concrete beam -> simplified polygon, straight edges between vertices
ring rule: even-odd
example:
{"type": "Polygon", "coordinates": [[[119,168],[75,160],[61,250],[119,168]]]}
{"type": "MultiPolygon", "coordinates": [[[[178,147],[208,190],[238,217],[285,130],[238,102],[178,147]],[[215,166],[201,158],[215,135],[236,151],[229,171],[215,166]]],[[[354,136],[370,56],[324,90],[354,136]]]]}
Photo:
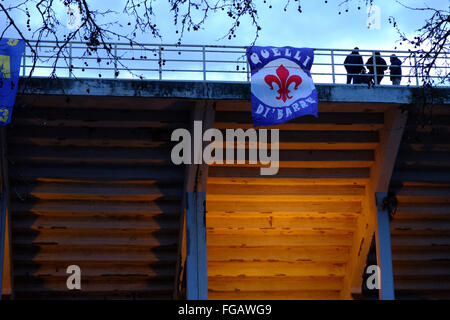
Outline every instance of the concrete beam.
{"type": "MultiPolygon", "coordinates": [[[[213,82],[191,81],[163,81],[141,80],[73,79],[66,78],[56,79],[34,77],[29,80],[25,79],[21,80],[19,92],[28,94],[63,95],[109,96],[134,97],[173,98],[224,100],[228,99],[243,100],[250,100],[250,84],[239,82],[213,82]]],[[[384,86],[371,88],[361,85],[340,85],[316,84],[319,101],[332,102],[398,103],[405,104],[420,103],[420,98],[424,96],[423,88],[384,86]]],[[[450,104],[450,88],[438,88],[433,95],[433,103],[450,104]]]]}

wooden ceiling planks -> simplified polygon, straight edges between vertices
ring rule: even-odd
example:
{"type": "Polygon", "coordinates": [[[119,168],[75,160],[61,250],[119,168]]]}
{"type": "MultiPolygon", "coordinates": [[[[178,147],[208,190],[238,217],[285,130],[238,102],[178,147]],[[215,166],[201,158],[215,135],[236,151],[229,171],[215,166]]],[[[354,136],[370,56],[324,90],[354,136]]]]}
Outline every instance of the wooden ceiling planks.
{"type": "MultiPolygon", "coordinates": [[[[366,194],[366,187],[374,157],[374,151],[378,145],[378,129],[383,128],[385,105],[338,104],[319,103],[319,119],[306,116],[272,128],[280,128],[280,169],[276,176],[261,176],[257,165],[242,164],[228,165],[214,164],[210,166],[207,190],[207,208],[208,282],[210,299],[340,299],[356,225],[366,194]]],[[[236,101],[217,101],[215,129],[252,128],[249,103],[236,101]]]]}
{"type": "Polygon", "coordinates": [[[51,299],[168,299],[172,297],[179,238],[179,220],[185,168],[173,166],[170,161],[170,135],[173,128],[187,127],[191,102],[185,101],[131,98],[69,97],[43,96],[38,99],[34,96],[20,97],[22,107],[16,108],[13,123],[9,129],[9,147],[12,225],[13,236],[14,288],[16,298],[51,299]],[[80,265],[82,290],[69,291],[66,286],[66,268],[71,264],[80,265]]]}
{"type": "Polygon", "coordinates": [[[450,170],[449,156],[450,146],[450,122],[448,106],[438,106],[433,106],[433,113],[428,124],[420,125],[415,117],[409,118],[396,163],[390,188],[397,196],[399,202],[397,211],[391,224],[391,231],[393,262],[394,280],[396,299],[450,299],[450,178],[448,174],[450,170]]]}

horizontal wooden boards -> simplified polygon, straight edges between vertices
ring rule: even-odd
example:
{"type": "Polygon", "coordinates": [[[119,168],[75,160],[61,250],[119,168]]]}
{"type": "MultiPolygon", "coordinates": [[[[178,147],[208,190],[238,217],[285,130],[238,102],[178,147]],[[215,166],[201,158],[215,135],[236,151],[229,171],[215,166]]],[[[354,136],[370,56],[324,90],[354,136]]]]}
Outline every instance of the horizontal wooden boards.
{"type": "Polygon", "coordinates": [[[242,291],[294,291],[309,290],[313,291],[340,290],[342,283],[342,278],[338,277],[317,277],[312,276],[300,277],[283,277],[285,276],[271,277],[258,276],[256,277],[210,277],[208,280],[209,289],[216,292],[219,291],[242,291]]]}
{"type": "MultiPolygon", "coordinates": [[[[319,103],[319,118],[308,116],[295,119],[285,124],[268,127],[263,129],[279,129],[279,161],[271,163],[280,167],[275,176],[261,176],[260,171],[261,165],[248,162],[228,164],[215,163],[210,166],[208,175],[206,214],[209,299],[339,299],[358,217],[361,213],[375,150],[379,142],[379,130],[383,127],[385,106],[375,105],[319,103]]],[[[216,105],[216,127],[226,136],[226,129],[252,129],[250,106],[247,102],[219,101],[216,105]]],[[[238,146],[229,146],[223,151],[234,151],[234,156],[243,149],[246,160],[255,149],[248,143],[238,146]]],[[[213,146],[225,145],[215,142],[213,146]]]]}
{"type": "Polygon", "coordinates": [[[160,187],[154,184],[118,185],[79,183],[40,183],[36,184],[30,184],[16,185],[12,187],[15,192],[15,198],[23,199],[25,198],[47,200],[91,200],[150,201],[164,198],[166,200],[174,200],[181,199],[182,191],[181,186],[168,186],[160,187]]]}
{"type": "Polygon", "coordinates": [[[253,181],[254,184],[258,181],[270,184],[281,184],[285,182],[288,184],[304,184],[309,183],[314,184],[327,183],[327,181],[332,181],[336,184],[347,184],[350,182],[364,183],[368,180],[369,174],[369,168],[284,168],[280,168],[277,174],[273,176],[260,176],[260,168],[252,167],[243,167],[235,166],[231,169],[227,167],[219,167],[211,166],[208,171],[209,172],[208,181],[215,182],[217,180],[232,179],[233,182],[235,178],[241,178],[242,181],[253,181]]]}
{"type": "Polygon", "coordinates": [[[300,262],[262,262],[256,261],[251,262],[231,261],[225,264],[221,262],[208,262],[208,277],[233,276],[295,276],[343,276],[345,273],[345,264],[322,262],[298,261],[300,262]]]}
{"type": "Polygon", "coordinates": [[[250,247],[242,246],[208,246],[207,251],[208,260],[211,261],[223,262],[230,261],[245,261],[249,262],[254,261],[271,261],[298,262],[302,261],[331,262],[344,263],[348,260],[349,248],[347,247],[335,245],[336,246],[293,246],[281,245],[277,247],[270,247],[263,245],[250,247]]]}
{"type": "Polygon", "coordinates": [[[341,297],[339,291],[274,291],[271,290],[267,291],[238,291],[232,292],[228,291],[222,292],[208,291],[208,299],[213,300],[337,300],[341,297]]]}
{"type": "MultiPolygon", "coordinates": [[[[294,150],[303,149],[309,149],[318,150],[322,149],[337,150],[373,150],[378,145],[379,137],[377,131],[360,131],[356,135],[354,131],[329,131],[307,130],[279,130],[279,149],[286,149],[294,150]]],[[[246,141],[251,136],[255,136],[250,130],[238,131],[240,130],[221,129],[223,140],[230,144],[233,138],[236,142],[236,136],[240,133],[246,134],[246,141]]],[[[268,142],[263,144],[262,140],[258,142],[260,146],[270,145],[270,140],[271,134],[269,131],[268,136],[268,142]]],[[[261,134],[256,131],[256,138],[261,134]]],[[[212,145],[221,145],[217,142],[212,145]]]]}
{"type": "Polygon", "coordinates": [[[116,110],[163,110],[179,112],[188,110],[194,105],[195,101],[186,99],[165,99],[134,97],[107,97],[93,96],[89,98],[85,96],[70,96],[70,97],[58,95],[21,95],[18,99],[18,103],[20,103],[23,109],[30,108],[34,110],[40,108],[51,108],[67,110],[76,109],[92,109],[99,108],[107,111],[116,110]]]}
{"type": "Polygon", "coordinates": [[[329,218],[325,216],[321,218],[302,217],[301,214],[296,215],[291,217],[284,215],[262,213],[260,214],[246,214],[241,212],[232,214],[228,213],[220,214],[213,212],[208,212],[207,228],[230,228],[234,227],[249,228],[291,228],[309,230],[334,229],[354,231],[356,219],[352,218],[345,219],[341,218],[329,218]]]}
{"type": "Polygon", "coordinates": [[[11,194],[15,296],[19,299],[168,299],[172,297],[179,240],[179,222],[185,167],[173,165],[170,158],[171,148],[174,144],[170,139],[174,128],[187,128],[193,102],[165,99],[74,97],[65,98],[46,96],[39,98],[29,96],[22,99],[22,107],[15,109],[15,119],[9,131],[9,150],[11,194]],[[69,291],[66,286],[67,275],[66,270],[69,265],[77,265],[81,267],[82,291],[69,291]]]}
{"type": "Polygon", "coordinates": [[[235,201],[262,201],[258,197],[263,196],[268,197],[264,200],[267,202],[284,200],[287,201],[298,201],[302,200],[307,201],[359,201],[364,195],[365,186],[317,186],[313,185],[297,186],[285,186],[277,188],[260,184],[249,187],[245,185],[233,184],[226,185],[222,184],[216,184],[208,183],[208,189],[207,200],[216,201],[224,201],[228,199],[235,201]]]}
{"type": "Polygon", "coordinates": [[[131,165],[123,166],[91,165],[65,165],[57,164],[49,165],[45,164],[41,165],[23,165],[19,166],[12,164],[10,166],[10,179],[14,181],[31,181],[54,182],[104,182],[109,184],[114,182],[123,183],[134,183],[138,182],[151,183],[157,183],[155,182],[165,183],[169,182],[174,183],[182,183],[184,168],[180,166],[165,167],[141,166],[136,167],[131,165]]]}
{"type": "MultiPolygon", "coordinates": [[[[139,262],[158,265],[173,263],[176,261],[176,254],[175,247],[134,246],[114,245],[107,245],[101,244],[79,245],[65,245],[41,244],[43,245],[18,244],[14,246],[14,261],[20,261],[25,264],[32,264],[69,262],[73,264],[82,262],[87,263],[118,263],[139,262]]],[[[160,273],[171,268],[164,268],[160,273]]]]}
{"type": "Polygon", "coordinates": [[[14,125],[21,126],[65,127],[84,127],[97,128],[102,127],[106,128],[110,127],[131,128],[181,128],[186,126],[186,119],[189,118],[189,110],[163,110],[165,111],[156,110],[114,109],[110,110],[101,109],[101,106],[97,105],[88,109],[80,108],[62,109],[64,108],[27,107],[23,108],[14,121],[14,125]]]}
{"type": "Polygon", "coordinates": [[[450,295],[450,222],[450,149],[449,138],[450,120],[447,108],[437,107],[436,112],[430,119],[430,123],[423,126],[414,119],[410,117],[402,140],[391,183],[390,190],[395,193],[399,202],[397,211],[391,224],[391,233],[394,279],[397,299],[448,299],[450,295]]]}

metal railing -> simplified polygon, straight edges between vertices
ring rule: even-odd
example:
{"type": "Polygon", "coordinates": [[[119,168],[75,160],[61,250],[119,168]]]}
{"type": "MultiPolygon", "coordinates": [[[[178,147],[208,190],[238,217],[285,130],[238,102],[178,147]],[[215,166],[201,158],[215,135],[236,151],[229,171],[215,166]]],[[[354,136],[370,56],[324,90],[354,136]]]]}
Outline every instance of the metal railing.
{"type": "MultiPolygon", "coordinates": [[[[170,80],[209,81],[249,82],[251,76],[245,53],[245,47],[234,46],[149,44],[131,45],[127,43],[112,43],[105,47],[87,50],[87,44],[80,42],[71,42],[61,51],[60,58],[56,59],[57,48],[56,43],[41,41],[37,47],[38,59],[35,65],[33,76],[50,76],[53,72],[57,77],[83,78],[170,80]]],[[[351,53],[352,49],[314,49],[315,55],[311,74],[315,83],[338,84],[347,84],[347,74],[344,64],[345,58],[351,53]]],[[[364,65],[352,65],[367,68],[367,60],[373,56],[373,70],[380,66],[376,64],[375,52],[379,51],[389,67],[389,58],[394,53],[402,62],[402,74],[401,85],[421,86],[421,77],[418,71],[417,56],[413,53],[407,51],[367,50],[358,50],[363,59],[364,65]]],[[[440,55],[430,77],[437,80],[450,71],[449,62],[445,55],[440,55]]],[[[34,61],[31,50],[27,47],[24,54],[22,64],[22,76],[28,76],[34,61]]],[[[376,83],[391,85],[389,70],[384,74],[351,75],[365,77],[376,83]]]]}

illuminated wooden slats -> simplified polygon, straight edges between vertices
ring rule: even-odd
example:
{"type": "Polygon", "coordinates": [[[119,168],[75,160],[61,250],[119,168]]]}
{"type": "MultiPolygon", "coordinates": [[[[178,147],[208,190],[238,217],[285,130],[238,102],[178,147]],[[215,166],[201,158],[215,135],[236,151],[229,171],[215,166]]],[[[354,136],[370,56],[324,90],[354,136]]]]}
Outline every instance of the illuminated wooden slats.
{"type": "MultiPolygon", "coordinates": [[[[326,223],[329,219],[331,224],[337,219],[341,219],[345,221],[352,220],[356,219],[360,213],[356,212],[347,211],[349,212],[342,211],[326,212],[326,206],[322,206],[321,209],[323,211],[300,211],[302,212],[291,210],[293,211],[278,211],[275,207],[271,209],[269,205],[265,210],[273,210],[269,211],[254,212],[248,211],[244,213],[242,211],[241,214],[249,215],[255,219],[259,219],[264,220],[260,223],[264,224],[265,219],[270,215],[270,216],[278,218],[279,220],[292,218],[297,219],[324,219],[323,222],[326,223]]],[[[231,213],[223,211],[216,211],[212,207],[208,213],[208,219],[210,215],[214,220],[217,216],[227,220],[231,213]]],[[[292,204],[294,207],[297,203],[301,206],[301,201],[296,203],[292,204]]],[[[275,206],[276,202],[271,205],[275,206]]],[[[325,228],[328,227],[321,225],[325,228]]],[[[325,204],[329,202],[324,202],[325,204]]]]}
{"type": "Polygon", "coordinates": [[[331,262],[343,263],[347,262],[349,251],[348,247],[330,245],[321,247],[317,246],[312,247],[306,246],[294,246],[290,247],[281,245],[275,248],[268,247],[263,245],[258,247],[239,247],[237,246],[233,247],[215,246],[209,245],[207,253],[208,261],[220,261],[224,262],[233,260],[240,261],[306,261],[331,262]]]}
{"type": "Polygon", "coordinates": [[[309,201],[303,201],[296,199],[293,201],[287,201],[279,203],[268,202],[252,203],[254,202],[238,201],[231,198],[229,200],[219,201],[207,201],[207,212],[235,212],[264,213],[273,213],[291,215],[309,216],[309,213],[320,215],[331,214],[336,213],[343,216],[347,214],[350,218],[361,211],[361,203],[355,200],[345,202],[337,201],[331,202],[309,201]]]}
{"type": "Polygon", "coordinates": [[[292,235],[293,236],[298,235],[305,236],[310,236],[321,235],[325,236],[330,235],[346,236],[352,233],[352,231],[327,228],[315,229],[291,228],[285,228],[287,227],[279,228],[245,228],[241,227],[231,228],[228,227],[224,228],[207,228],[207,234],[212,236],[215,235],[238,235],[243,234],[259,236],[258,235],[276,236],[274,235],[288,236],[292,235]]]}
{"type": "Polygon", "coordinates": [[[364,186],[353,185],[349,186],[329,186],[323,185],[319,186],[313,185],[303,185],[285,186],[282,188],[276,188],[262,184],[254,184],[250,189],[246,185],[236,184],[225,185],[208,183],[208,191],[211,195],[218,194],[226,194],[233,195],[238,194],[261,195],[293,195],[297,196],[306,195],[349,195],[357,197],[363,195],[365,190],[364,186]]]}
{"type": "Polygon", "coordinates": [[[307,276],[343,276],[345,272],[344,264],[324,262],[312,262],[308,261],[290,262],[260,262],[258,261],[250,262],[230,261],[225,264],[221,262],[212,262],[208,262],[208,277],[218,276],[244,276],[248,277],[259,276],[284,276],[288,277],[307,276]]]}
{"type": "Polygon", "coordinates": [[[330,229],[347,230],[352,231],[355,226],[356,219],[338,219],[340,218],[329,219],[325,217],[321,218],[305,218],[296,216],[292,217],[280,216],[273,214],[248,215],[240,213],[232,214],[221,214],[208,213],[208,221],[207,228],[231,228],[235,227],[248,228],[290,228],[310,230],[330,229]]]}
{"type": "MultiPolygon", "coordinates": [[[[322,201],[326,202],[343,201],[349,201],[361,198],[363,196],[347,195],[300,195],[263,195],[243,195],[233,194],[234,201],[257,202],[265,201],[270,202],[281,202],[297,200],[298,201],[322,201]]],[[[206,197],[206,201],[224,201],[231,195],[227,194],[211,194],[206,197]]]]}
{"type": "Polygon", "coordinates": [[[229,291],[278,291],[291,291],[308,290],[315,291],[340,290],[342,283],[342,278],[338,277],[329,277],[325,276],[319,277],[310,276],[300,277],[280,277],[268,277],[257,276],[253,277],[210,277],[208,280],[208,286],[210,290],[216,292],[220,291],[224,292],[229,291]]]}
{"type": "MultiPolygon", "coordinates": [[[[348,261],[357,219],[362,210],[361,204],[366,196],[365,188],[374,159],[373,151],[379,144],[378,130],[383,127],[385,106],[378,104],[357,104],[321,103],[319,107],[320,117],[316,118],[307,116],[295,119],[288,123],[267,128],[280,128],[280,168],[277,176],[260,176],[259,165],[243,164],[213,164],[209,170],[207,194],[207,236],[209,268],[218,268],[226,274],[209,275],[209,299],[275,299],[279,298],[296,299],[337,299],[342,288],[342,280],[348,261]],[[328,269],[339,265],[338,276],[330,278],[329,288],[324,279],[310,277],[320,270],[324,263],[328,264],[328,269]],[[292,265],[285,262],[300,263],[290,274],[292,265]],[[261,278],[261,272],[268,272],[268,276],[261,278]],[[282,278],[275,274],[288,274],[282,278]],[[309,280],[299,279],[300,274],[309,280]],[[246,285],[239,286],[239,279],[246,285]],[[276,266],[276,271],[269,268],[276,266]]],[[[223,101],[216,104],[216,118],[215,127],[220,129],[233,128],[252,128],[249,104],[232,101],[223,101]]],[[[246,158],[248,159],[250,145],[246,144],[246,158]]]]}
{"type": "Polygon", "coordinates": [[[339,291],[254,291],[232,292],[222,292],[208,291],[208,298],[211,300],[335,300],[339,299],[339,291]]]}
{"type": "MultiPolygon", "coordinates": [[[[276,186],[283,187],[281,186],[298,185],[363,185],[367,184],[368,179],[362,178],[349,178],[345,179],[333,178],[302,179],[290,178],[276,178],[276,179],[268,177],[261,178],[225,177],[210,177],[208,178],[208,182],[212,184],[240,184],[249,186],[261,184],[268,185],[276,186]]],[[[213,166],[209,169],[212,170],[213,166]]]]}
{"type": "Polygon", "coordinates": [[[245,235],[245,230],[239,234],[208,234],[207,241],[207,246],[244,246],[248,247],[255,246],[268,246],[266,247],[280,246],[351,246],[352,234],[332,235],[324,235],[319,233],[306,235],[294,235],[284,234],[280,232],[277,234],[270,235],[264,234],[257,234],[245,235]]]}
{"type": "MultiPolygon", "coordinates": [[[[327,161],[325,160],[320,162],[300,161],[272,161],[271,163],[272,167],[276,166],[279,168],[368,168],[374,162],[371,160],[341,161],[327,161]]],[[[271,165],[263,166],[259,164],[250,164],[247,160],[245,164],[241,164],[238,166],[247,167],[254,167],[259,168],[264,167],[268,168],[271,165]]],[[[228,163],[218,164],[215,163],[210,166],[231,167],[237,166],[234,164],[226,164],[228,163]]]]}

